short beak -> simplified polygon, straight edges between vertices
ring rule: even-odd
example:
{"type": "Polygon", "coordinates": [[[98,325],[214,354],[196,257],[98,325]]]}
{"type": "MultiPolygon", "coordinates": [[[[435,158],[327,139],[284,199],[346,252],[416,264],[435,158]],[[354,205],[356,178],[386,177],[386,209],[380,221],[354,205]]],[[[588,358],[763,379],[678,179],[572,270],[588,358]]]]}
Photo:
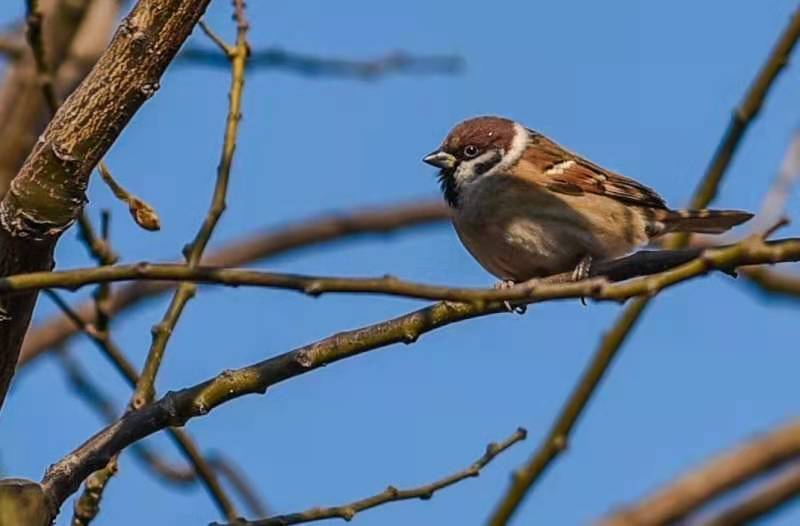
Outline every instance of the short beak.
{"type": "Polygon", "coordinates": [[[442,151],[438,150],[429,154],[423,158],[423,161],[428,164],[443,169],[452,169],[456,164],[456,158],[452,155],[442,151]]]}

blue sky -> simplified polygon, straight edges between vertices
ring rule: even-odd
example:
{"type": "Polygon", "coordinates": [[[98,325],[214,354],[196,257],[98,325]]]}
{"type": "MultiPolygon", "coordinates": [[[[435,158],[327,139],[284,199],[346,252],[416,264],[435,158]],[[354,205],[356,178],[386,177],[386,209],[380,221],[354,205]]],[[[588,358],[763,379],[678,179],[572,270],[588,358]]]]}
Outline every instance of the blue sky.
{"type": "MultiPolygon", "coordinates": [[[[480,113],[512,117],[598,162],[654,186],[675,207],[686,203],[725,127],[731,111],[796,6],[794,1],[556,2],[368,2],[311,0],[276,2],[250,1],[253,48],[275,45],[305,53],[366,59],[396,49],[419,53],[458,53],[468,66],[459,76],[392,76],[373,82],[306,78],[280,71],[254,71],[248,76],[241,133],[226,212],[213,241],[218,244],[256,230],[331,211],[437,195],[433,170],[420,162],[456,121],[480,113]]],[[[450,326],[430,334],[411,347],[394,346],[296,378],[261,396],[238,400],[187,426],[206,450],[221,451],[245,468],[273,509],[284,513],[357,499],[385,488],[425,483],[470,464],[490,441],[503,439],[519,425],[529,429],[529,439],[495,461],[479,477],[439,493],[433,500],[391,504],[356,517],[358,525],[481,524],[506,487],[510,472],[535,449],[619,306],[572,301],[535,306],[524,316],[499,315],[450,326]]],[[[796,416],[797,303],[768,299],[724,276],[709,276],[667,291],[654,301],[575,430],[571,449],[547,474],[527,500],[515,523],[583,524],[665,482],[719,450],[796,416]]],[[[114,146],[107,160],[117,177],[158,209],[164,229],[155,235],[136,229],[105,187],[94,180],[90,190],[92,215],[109,206],[113,211],[113,240],[126,261],[172,259],[194,232],[208,205],[222,134],[229,73],[221,69],[174,67],[114,146]]],[[[287,292],[202,288],[174,334],[158,384],[160,392],[196,383],[224,369],[251,363],[336,332],[402,313],[425,303],[393,298],[326,296],[315,300],[287,292]]],[[[4,473],[38,479],[46,467],[98,430],[101,422],[69,389],[56,360],[44,358],[18,376],[1,418],[0,461],[4,473]]],[[[448,225],[388,237],[333,245],[258,264],[273,270],[360,276],[390,274],[421,281],[481,286],[494,281],[466,254],[448,225]]],[[[800,74],[789,67],[737,155],[716,204],[727,208],[758,209],[798,120],[800,74]]],[[[97,524],[204,524],[219,517],[201,487],[176,491],[156,481],[126,454],[119,475],[110,485],[97,524]]],[[[165,298],[120,318],[113,333],[137,364],[149,346],[149,327],[163,316],[165,298]]],[[[86,340],[76,340],[70,348],[121,406],[130,394],[117,375],[86,340]]],[[[58,246],[59,267],[91,265],[73,231],[58,246]]],[[[232,36],[229,2],[214,2],[207,19],[220,33],[232,36]]],[[[11,22],[22,12],[22,1],[0,5],[0,21],[11,22]]],[[[767,523],[794,525],[800,518],[797,505],[767,523]]],[[[151,440],[177,460],[167,439],[151,440]]],[[[43,298],[36,318],[55,312],[43,298]]],[[[795,195],[788,210],[794,218],[800,212],[795,195]]],[[[191,44],[208,45],[198,31],[191,44]]],[[[68,507],[57,522],[68,523],[68,507]]]]}

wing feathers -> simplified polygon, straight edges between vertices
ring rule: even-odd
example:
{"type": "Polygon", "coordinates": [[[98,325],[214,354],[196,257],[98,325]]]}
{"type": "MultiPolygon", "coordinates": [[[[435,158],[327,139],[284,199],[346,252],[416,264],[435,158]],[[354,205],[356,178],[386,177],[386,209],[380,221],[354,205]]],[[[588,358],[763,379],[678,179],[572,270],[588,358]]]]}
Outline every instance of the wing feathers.
{"type": "Polygon", "coordinates": [[[530,131],[531,145],[523,154],[520,165],[523,170],[538,183],[555,192],[573,195],[588,193],[607,196],[614,199],[639,206],[660,209],[667,209],[664,200],[652,189],[638,182],[607,170],[569,151],[538,133],[530,131]]]}

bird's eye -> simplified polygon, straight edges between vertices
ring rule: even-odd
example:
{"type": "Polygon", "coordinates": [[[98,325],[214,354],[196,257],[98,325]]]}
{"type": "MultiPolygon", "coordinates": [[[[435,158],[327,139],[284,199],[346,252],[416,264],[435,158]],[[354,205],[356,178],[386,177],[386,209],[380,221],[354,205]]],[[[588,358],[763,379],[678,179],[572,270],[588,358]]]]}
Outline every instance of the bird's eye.
{"type": "Polygon", "coordinates": [[[463,152],[465,157],[470,158],[476,157],[479,153],[479,148],[473,145],[467,145],[466,147],[465,145],[463,152]]]}

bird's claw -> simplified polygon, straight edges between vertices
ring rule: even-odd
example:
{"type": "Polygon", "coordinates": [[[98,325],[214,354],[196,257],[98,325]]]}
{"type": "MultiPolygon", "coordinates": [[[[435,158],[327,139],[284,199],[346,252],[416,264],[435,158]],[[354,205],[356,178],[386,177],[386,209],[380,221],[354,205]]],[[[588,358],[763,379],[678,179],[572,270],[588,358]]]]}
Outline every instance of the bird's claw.
{"type": "MultiPolygon", "coordinates": [[[[572,281],[576,282],[584,280],[589,278],[592,262],[593,259],[591,255],[585,255],[579,262],[573,271],[572,276],[572,281]]],[[[584,297],[581,297],[580,300],[582,305],[586,306],[586,301],[584,297]]]]}
{"type": "MultiPolygon", "coordinates": [[[[513,306],[508,300],[504,300],[503,303],[504,306],[508,312],[523,315],[527,310],[527,306],[523,305],[519,305],[513,306]]],[[[494,288],[498,290],[503,290],[511,288],[517,284],[511,280],[502,280],[494,285],[494,288]]]]}

